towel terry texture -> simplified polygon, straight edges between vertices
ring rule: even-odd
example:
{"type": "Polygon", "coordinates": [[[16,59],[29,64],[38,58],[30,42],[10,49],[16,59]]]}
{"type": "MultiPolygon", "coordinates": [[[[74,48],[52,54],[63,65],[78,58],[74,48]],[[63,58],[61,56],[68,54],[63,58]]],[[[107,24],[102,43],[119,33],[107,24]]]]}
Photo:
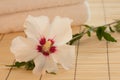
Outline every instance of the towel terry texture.
{"type": "Polygon", "coordinates": [[[0,0],[0,15],[8,14],[11,13],[24,11],[33,10],[45,8],[54,7],[59,6],[70,5],[80,3],[82,4],[85,0],[0,0]]]}
{"type": "MultiPolygon", "coordinates": [[[[56,16],[68,17],[72,19],[74,20],[72,21],[74,21],[72,25],[77,25],[82,24],[87,21],[87,20],[89,16],[89,10],[88,5],[86,0],[85,2],[73,5],[68,5],[64,6],[54,7],[42,9],[43,8],[39,9],[33,10],[21,12],[15,13],[17,12],[13,13],[10,12],[10,14],[0,15],[0,33],[6,33],[10,32],[23,31],[24,27],[23,26],[25,19],[28,15],[37,16],[42,16],[40,15],[48,16],[51,20],[56,16]]],[[[61,0],[61,1],[65,1],[65,0],[61,0]]],[[[75,1],[79,1],[81,0],[77,0],[75,1]]],[[[66,0],[66,1],[70,1],[68,0],[66,0]]],[[[6,1],[8,0],[4,0],[6,1]]],[[[51,0],[47,0],[49,1],[51,0]]],[[[70,0],[71,1],[73,0],[70,0]]]]}

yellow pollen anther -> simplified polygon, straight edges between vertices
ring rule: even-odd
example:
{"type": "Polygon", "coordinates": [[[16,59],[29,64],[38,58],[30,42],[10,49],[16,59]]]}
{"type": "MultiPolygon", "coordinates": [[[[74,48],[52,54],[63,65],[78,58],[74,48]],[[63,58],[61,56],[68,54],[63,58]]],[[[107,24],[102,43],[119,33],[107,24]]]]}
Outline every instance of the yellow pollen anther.
{"type": "Polygon", "coordinates": [[[46,42],[43,46],[43,50],[47,52],[48,52],[52,44],[51,41],[46,41],[46,42]]]}

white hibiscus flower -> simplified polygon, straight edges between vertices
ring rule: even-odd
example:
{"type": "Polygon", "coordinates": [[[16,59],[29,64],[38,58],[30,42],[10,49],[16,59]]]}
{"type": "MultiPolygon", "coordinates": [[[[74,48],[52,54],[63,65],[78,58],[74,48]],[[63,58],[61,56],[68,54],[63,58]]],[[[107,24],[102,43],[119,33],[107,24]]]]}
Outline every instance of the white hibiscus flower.
{"type": "Polygon", "coordinates": [[[68,18],[62,18],[58,16],[57,17],[56,16],[54,20],[50,25],[48,17],[44,16],[36,17],[28,16],[28,17],[25,22],[25,28],[24,32],[26,33],[27,37],[28,38],[20,37],[20,36],[13,39],[11,47],[11,52],[15,55],[16,61],[22,62],[24,61],[28,62],[27,61],[33,60],[35,64],[35,68],[33,69],[33,73],[38,74],[44,74],[42,73],[46,71],[49,72],[55,72],[58,70],[57,65],[56,63],[60,63],[63,67],[63,68],[67,69],[71,68],[72,64],[73,60],[72,62],[75,52],[75,48],[74,46],[66,45],[67,42],[71,39],[72,39],[72,35],[71,24],[72,20],[68,18]]]}

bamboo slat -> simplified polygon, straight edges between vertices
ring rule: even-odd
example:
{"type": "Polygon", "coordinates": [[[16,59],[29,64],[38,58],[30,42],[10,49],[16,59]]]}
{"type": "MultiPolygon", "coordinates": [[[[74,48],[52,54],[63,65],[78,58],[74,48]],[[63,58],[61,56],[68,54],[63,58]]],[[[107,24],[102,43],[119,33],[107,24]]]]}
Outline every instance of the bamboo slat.
{"type": "MultiPolygon", "coordinates": [[[[113,33],[112,35],[117,39],[117,43],[109,43],[108,45],[109,49],[108,47],[109,54],[109,58],[110,68],[110,74],[111,80],[119,80],[120,78],[120,33],[113,33]]],[[[105,4],[106,14],[106,22],[108,23],[114,21],[118,19],[120,19],[120,7],[119,3],[120,5],[120,0],[105,0],[105,4]]]]}
{"type": "MultiPolygon", "coordinates": [[[[116,43],[108,43],[108,48],[107,47],[106,45],[106,41],[102,39],[101,43],[96,37],[94,33],[90,38],[86,36],[81,39],[79,43],[77,41],[74,45],[76,46],[77,65],[75,60],[74,64],[73,62],[73,67],[72,69],[67,71],[65,70],[59,65],[59,70],[57,74],[55,75],[47,74],[42,77],[42,80],[109,80],[109,78],[112,80],[120,80],[120,38],[119,33],[113,33],[112,35],[119,41],[116,43]],[[107,58],[107,49],[108,49],[108,54],[109,60],[107,58]],[[108,61],[109,63],[109,68],[111,69],[108,69],[108,61]],[[109,77],[109,73],[110,71],[110,75],[109,77]],[[78,57],[77,55],[78,52],[78,57]],[[75,72],[76,70],[76,74],[75,72]]],[[[6,34],[3,36],[0,35],[0,80],[39,80],[40,76],[33,75],[32,72],[33,71],[27,71],[23,69],[12,69],[10,73],[9,75],[10,68],[6,68],[4,65],[8,64],[12,64],[14,60],[14,56],[10,51],[9,49],[11,44],[12,39],[17,36],[24,36],[24,33],[22,32],[17,32],[19,33],[14,33],[6,34]],[[6,79],[7,77],[8,75],[8,79],[6,79]]],[[[90,24],[94,26],[104,25],[105,24],[105,20],[106,18],[106,23],[112,22],[115,19],[120,19],[120,0],[104,0],[104,5],[106,17],[104,14],[103,5],[103,1],[101,0],[88,0],[91,12],[91,19],[85,24],[90,24]]],[[[73,34],[77,33],[79,32],[81,27],[77,26],[73,26],[72,28],[73,30],[73,34]]]]}
{"type": "Polygon", "coordinates": [[[23,35],[23,33],[17,33],[19,34],[14,33],[12,34],[8,34],[4,35],[3,39],[0,41],[0,56],[1,54],[0,59],[0,74],[1,72],[0,76],[0,80],[5,80],[6,77],[9,71],[9,67],[8,69],[5,65],[9,65],[13,63],[14,58],[11,52],[10,53],[10,48],[11,40],[18,35],[23,35]]]}

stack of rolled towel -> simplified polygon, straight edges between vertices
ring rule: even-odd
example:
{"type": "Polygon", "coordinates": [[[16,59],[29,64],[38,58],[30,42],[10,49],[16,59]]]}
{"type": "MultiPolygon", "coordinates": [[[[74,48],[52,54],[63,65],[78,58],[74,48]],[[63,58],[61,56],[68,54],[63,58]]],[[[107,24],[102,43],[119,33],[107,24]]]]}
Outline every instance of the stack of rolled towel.
{"type": "Polygon", "coordinates": [[[68,17],[74,20],[73,24],[71,25],[78,25],[82,24],[87,21],[87,20],[89,16],[89,10],[87,2],[87,0],[0,0],[0,33],[6,33],[10,32],[23,31],[23,26],[25,19],[28,15],[39,16],[44,15],[50,17],[50,19],[52,19],[56,16],[68,17]]]}

